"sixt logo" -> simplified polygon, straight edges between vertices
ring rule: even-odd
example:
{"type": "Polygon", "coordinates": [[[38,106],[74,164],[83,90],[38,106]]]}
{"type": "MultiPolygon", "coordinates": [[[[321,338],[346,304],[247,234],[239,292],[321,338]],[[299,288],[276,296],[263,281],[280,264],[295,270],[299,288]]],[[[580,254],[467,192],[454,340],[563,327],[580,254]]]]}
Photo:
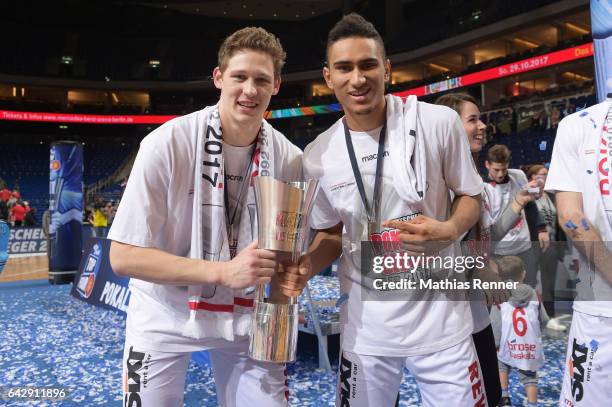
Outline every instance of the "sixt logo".
{"type": "Polygon", "coordinates": [[[581,401],[584,395],[584,391],[583,384],[585,376],[585,371],[584,364],[587,360],[588,348],[584,345],[577,343],[576,338],[573,338],[571,358],[569,362],[569,370],[571,381],[572,394],[576,401],[581,401]]]}
{"type": "Polygon", "coordinates": [[[353,366],[352,362],[351,362],[344,357],[344,354],[342,354],[341,358],[339,390],[341,399],[340,404],[341,407],[350,407],[350,397],[351,387],[350,382],[353,366]]]}
{"type": "Polygon", "coordinates": [[[138,371],[143,367],[143,361],[145,357],[145,353],[141,352],[137,352],[133,350],[133,347],[130,347],[128,356],[126,360],[126,373],[124,376],[124,407],[142,407],[142,402],[139,393],[141,389],[141,377],[138,371]]]}

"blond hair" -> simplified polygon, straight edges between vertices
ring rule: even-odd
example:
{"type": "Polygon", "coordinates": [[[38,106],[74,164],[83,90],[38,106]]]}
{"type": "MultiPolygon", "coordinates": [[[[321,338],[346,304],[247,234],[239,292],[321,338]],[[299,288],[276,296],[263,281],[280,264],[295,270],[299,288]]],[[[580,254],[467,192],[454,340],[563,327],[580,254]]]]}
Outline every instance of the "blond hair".
{"type": "Polygon", "coordinates": [[[495,262],[498,264],[499,270],[499,274],[502,280],[511,280],[517,282],[522,282],[523,278],[524,263],[520,257],[516,256],[505,256],[495,262]]]}
{"type": "Polygon", "coordinates": [[[285,62],[286,55],[278,38],[261,27],[246,27],[235,32],[226,38],[223,42],[218,52],[218,65],[221,72],[224,72],[231,58],[236,52],[247,49],[255,51],[259,51],[270,55],[273,61],[274,71],[275,77],[279,77],[285,62]]]}

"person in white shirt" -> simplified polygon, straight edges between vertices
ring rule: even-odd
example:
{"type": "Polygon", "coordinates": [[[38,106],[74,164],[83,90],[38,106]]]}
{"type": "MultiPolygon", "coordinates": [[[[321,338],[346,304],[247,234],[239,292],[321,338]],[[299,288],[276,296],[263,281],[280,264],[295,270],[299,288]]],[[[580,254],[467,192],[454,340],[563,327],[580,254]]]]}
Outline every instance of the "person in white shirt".
{"type": "Polygon", "coordinates": [[[561,406],[603,406],[612,405],[612,326],[612,243],[612,201],[610,193],[610,162],[612,155],[612,94],[606,101],[567,116],[559,123],[545,190],[555,193],[559,222],[566,235],[581,254],[577,282],[577,294],[573,306],[574,313],[568,338],[568,346],[560,402],[561,406]]]}
{"type": "Polygon", "coordinates": [[[544,356],[541,335],[541,323],[540,304],[536,292],[528,285],[522,283],[525,277],[526,273],[522,260],[517,256],[505,256],[497,261],[501,278],[505,281],[510,280],[519,283],[513,291],[509,301],[493,307],[491,311],[492,323],[495,327],[496,344],[499,348],[499,374],[502,390],[502,398],[499,404],[500,407],[512,407],[508,390],[509,372],[513,368],[518,370],[520,380],[525,388],[528,401],[527,407],[537,407],[538,378],[537,373],[544,363],[544,356]]]}
{"type": "MultiPolygon", "coordinates": [[[[535,188],[529,183],[524,172],[520,170],[508,168],[511,158],[511,151],[505,145],[493,145],[487,152],[485,163],[487,169],[489,180],[485,185],[488,194],[491,198],[489,202],[493,219],[497,218],[503,211],[515,201],[518,193],[523,189],[532,189],[535,197],[539,197],[543,183],[539,183],[535,188]]],[[[541,219],[535,203],[530,202],[525,207],[517,221],[503,238],[494,245],[494,252],[495,256],[517,255],[523,260],[527,271],[526,283],[535,288],[537,280],[537,274],[538,268],[537,259],[533,251],[526,214],[526,210],[532,210],[538,221],[536,225],[539,244],[543,251],[548,249],[550,241],[545,224],[541,219]]]]}
{"type": "Polygon", "coordinates": [[[482,181],[471,162],[469,147],[458,114],[446,107],[417,102],[414,96],[405,101],[384,93],[390,78],[390,63],[386,56],[383,41],[373,25],[357,14],[349,14],[335,25],[328,35],[327,64],[323,71],[324,79],[343,107],[345,116],[306,147],[304,155],[304,177],[319,179],[320,187],[311,218],[311,226],[318,231],[307,253],[296,267],[289,268],[289,273],[296,276],[293,287],[299,289],[306,278],[323,269],[342,253],[338,272],[343,295],[349,297],[341,308],[341,353],[336,406],[394,406],[405,367],[409,368],[418,382],[424,406],[487,406],[480,369],[471,336],[472,326],[469,305],[463,292],[462,301],[451,301],[438,290],[427,290],[418,294],[405,290],[403,299],[394,301],[381,299],[362,276],[370,271],[362,267],[361,241],[397,241],[413,252],[425,250],[424,241],[444,242],[435,249],[442,255],[455,256],[459,254],[458,240],[478,219],[482,181]],[[450,191],[457,195],[452,209],[450,191]]]}
{"type": "MultiPolygon", "coordinates": [[[[544,251],[537,247],[534,248],[538,258],[542,289],[542,303],[549,318],[546,327],[553,330],[566,330],[567,328],[559,322],[559,318],[555,318],[555,286],[558,262],[563,262],[564,253],[566,246],[565,237],[559,227],[556,208],[553,195],[545,191],[535,202],[543,222],[544,222],[552,244],[544,251]]],[[[539,179],[545,183],[548,173],[548,169],[542,165],[537,164],[529,167],[527,174],[528,179],[531,181],[539,179]]]]}
{"type": "MultiPolygon", "coordinates": [[[[503,303],[507,300],[510,294],[508,290],[471,290],[470,295],[470,304],[474,328],[472,335],[482,371],[489,406],[497,406],[502,393],[499,377],[497,353],[487,305],[503,303]]],[[[511,204],[506,207],[502,214],[494,218],[491,212],[489,192],[486,188],[481,195],[480,221],[466,235],[461,242],[465,254],[480,253],[490,257],[491,243],[502,239],[519,218],[525,205],[534,200],[535,196],[523,189],[519,190],[511,204]]],[[[458,113],[465,131],[474,163],[478,161],[478,156],[484,145],[486,125],[480,120],[480,113],[477,100],[467,93],[447,93],[437,99],[435,103],[450,107],[458,113]]],[[[471,273],[471,278],[489,281],[500,281],[495,262],[489,262],[488,267],[481,269],[474,268],[471,273]]],[[[534,182],[530,185],[536,186],[534,182]]]]}
{"type": "Polygon", "coordinates": [[[278,92],[285,54],[277,38],[261,28],[250,27],[238,31],[226,38],[219,51],[219,65],[213,71],[214,84],[220,91],[219,102],[202,110],[171,120],[155,130],[143,140],[109,235],[111,240],[110,259],[113,270],[119,275],[130,277],[131,296],[128,310],[123,366],[124,406],[183,406],[185,375],[192,351],[209,350],[217,391],[217,402],[223,406],[245,406],[250,405],[287,406],[286,370],[283,364],[258,362],[248,357],[248,333],[252,312],[254,285],[283,275],[275,272],[278,264],[274,252],[257,248],[253,233],[256,229],[256,213],[251,180],[254,175],[271,176],[284,181],[302,180],[301,151],[262,119],[271,97],[278,92]]]}

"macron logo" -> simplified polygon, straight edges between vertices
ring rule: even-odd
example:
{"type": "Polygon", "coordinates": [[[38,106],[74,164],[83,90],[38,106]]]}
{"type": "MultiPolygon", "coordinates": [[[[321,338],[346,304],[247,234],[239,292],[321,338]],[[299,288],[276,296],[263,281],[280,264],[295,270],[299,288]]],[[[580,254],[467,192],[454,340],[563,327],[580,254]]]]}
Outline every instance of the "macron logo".
{"type": "MultiPolygon", "coordinates": [[[[368,162],[374,160],[375,160],[378,158],[378,154],[376,153],[373,154],[361,157],[362,162],[368,162]]],[[[389,151],[385,151],[383,155],[385,157],[389,156],[389,151]]]]}

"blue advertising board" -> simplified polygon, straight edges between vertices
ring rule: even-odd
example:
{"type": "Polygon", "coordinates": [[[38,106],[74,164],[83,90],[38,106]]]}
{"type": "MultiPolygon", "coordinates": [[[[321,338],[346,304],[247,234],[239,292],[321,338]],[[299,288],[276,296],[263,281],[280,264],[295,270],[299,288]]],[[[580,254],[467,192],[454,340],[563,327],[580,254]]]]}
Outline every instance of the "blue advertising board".
{"type": "MultiPolygon", "coordinates": [[[[109,253],[111,241],[105,238],[92,237],[87,240],[79,268],[75,276],[71,291],[71,295],[90,304],[114,310],[126,315],[131,293],[128,286],[130,278],[119,277],[113,271],[110,264],[109,253]]],[[[201,351],[192,353],[192,360],[204,366],[210,366],[210,359],[207,351],[201,351]]]]}
{"type": "Polygon", "coordinates": [[[104,238],[91,238],[87,241],[78,270],[74,278],[71,294],[77,298],[94,305],[118,311],[124,314],[126,314],[130,296],[130,291],[128,287],[129,278],[120,277],[115,274],[110,266],[109,253],[110,245],[111,241],[104,238]]]}
{"type": "Polygon", "coordinates": [[[49,280],[53,282],[67,282],[72,280],[73,274],[78,267],[82,249],[81,238],[81,230],[83,207],[83,149],[79,142],[53,142],[50,151],[50,164],[49,207],[51,218],[49,229],[50,241],[49,280]],[[60,276],[67,274],[71,277],[68,281],[60,276]]]}

